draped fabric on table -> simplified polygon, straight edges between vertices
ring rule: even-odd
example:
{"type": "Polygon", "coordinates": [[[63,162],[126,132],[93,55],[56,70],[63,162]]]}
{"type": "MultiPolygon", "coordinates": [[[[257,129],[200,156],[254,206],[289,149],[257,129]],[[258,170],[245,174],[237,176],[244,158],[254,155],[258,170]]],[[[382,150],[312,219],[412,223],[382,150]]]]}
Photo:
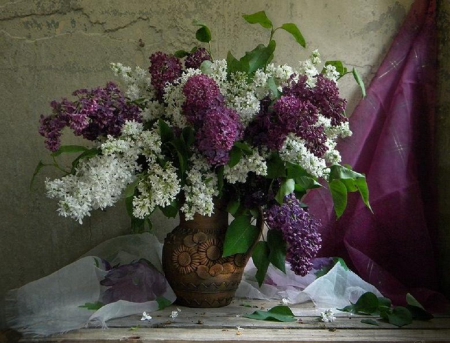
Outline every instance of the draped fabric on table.
{"type": "Polygon", "coordinates": [[[341,256],[365,280],[373,285],[397,304],[402,304],[408,291],[425,304],[442,302],[441,296],[432,290],[439,288],[436,269],[436,186],[434,153],[437,59],[436,0],[417,0],[412,6],[410,12],[368,90],[367,95],[355,110],[350,120],[353,136],[340,145],[343,163],[352,165],[354,170],[365,174],[369,184],[371,204],[374,214],[369,211],[355,194],[351,194],[347,213],[337,221],[334,215],[331,198],[326,191],[313,194],[304,201],[310,205],[310,211],[323,221],[323,245],[320,254],[324,256],[341,256]]]}

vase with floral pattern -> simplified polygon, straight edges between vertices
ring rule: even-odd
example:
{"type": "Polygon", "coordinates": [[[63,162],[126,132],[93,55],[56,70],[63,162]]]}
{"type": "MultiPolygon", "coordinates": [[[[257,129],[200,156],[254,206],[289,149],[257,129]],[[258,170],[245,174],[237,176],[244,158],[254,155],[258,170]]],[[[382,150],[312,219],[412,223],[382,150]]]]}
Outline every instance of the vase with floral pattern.
{"type": "Polygon", "coordinates": [[[231,256],[223,257],[223,246],[228,225],[228,212],[223,208],[216,206],[212,217],[195,214],[194,220],[186,220],[181,212],[180,217],[180,224],[166,236],[163,248],[163,268],[167,279],[177,296],[177,303],[184,306],[207,308],[221,307],[230,304],[241,281],[244,269],[251,255],[251,250],[244,254],[236,254],[231,256]]]}

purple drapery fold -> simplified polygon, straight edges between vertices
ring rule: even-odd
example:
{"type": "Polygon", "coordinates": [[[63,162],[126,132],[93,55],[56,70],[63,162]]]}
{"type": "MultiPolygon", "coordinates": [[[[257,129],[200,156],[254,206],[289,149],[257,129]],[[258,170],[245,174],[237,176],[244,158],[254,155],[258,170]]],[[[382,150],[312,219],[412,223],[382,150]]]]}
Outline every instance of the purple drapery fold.
{"type": "Polygon", "coordinates": [[[322,220],[324,226],[322,231],[323,243],[320,256],[341,256],[364,279],[375,286],[396,304],[404,304],[408,291],[426,306],[438,310],[435,305],[445,303],[445,299],[438,292],[435,243],[437,221],[436,214],[437,203],[434,152],[435,91],[437,82],[437,53],[436,0],[417,0],[412,6],[410,12],[368,90],[367,97],[363,99],[352,115],[350,121],[353,136],[340,143],[342,162],[353,166],[354,170],[365,174],[369,185],[373,215],[355,194],[350,194],[347,212],[340,219],[336,220],[330,195],[325,191],[310,194],[305,201],[314,215],[322,220]]]}

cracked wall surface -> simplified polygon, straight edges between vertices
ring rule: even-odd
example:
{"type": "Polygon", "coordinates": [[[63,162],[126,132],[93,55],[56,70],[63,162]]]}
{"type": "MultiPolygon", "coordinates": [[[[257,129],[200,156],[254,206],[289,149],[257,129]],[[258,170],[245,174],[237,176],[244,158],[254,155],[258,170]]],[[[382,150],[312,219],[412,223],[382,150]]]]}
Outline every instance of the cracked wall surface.
{"type": "MultiPolygon", "coordinates": [[[[225,58],[228,49],[237,57],[256,45],[268,41],[267,33],[259,26],[246,24],[240,15],[265,10],[276,25],[292,21],[299,26],[308,43],[308,49],[302,49],[287,35],[277,31],[276,62],[292,64],[307,57],[312,50],[319,49],[324,60],[342,59],[350,67],[357,67],[368,84],[375,73],[414,0],[316,0],[275,1],[245,0],[240,1],[190,0],[145,1],[141,0],[28,0],[7,1],[0,0],[0,86],[2,90],[2,105],[0,109],[0,151],[1,157],[0,172],[2,233],[0,241],[0,299],[9,290],[49,274],[74,260],[92,247],[111,237],[128,233],[129,222],[123,206],[95,213],[81,225],[57,215],[55,202],[45,197],[43,184],[45,177],[57,176],[56,172],[49,170],[37,177],[36,182],[30,191],[30,180],[39,161],[49,156],[38,133],[38,121],[41,114],[48,114],[50,101],[68,97],[75,89],[98,87],[113,79],[108,63],[115,62],[147,68],[149,55],[158,50],[170,52],[191,47],[195,40],[192,22],[195,18],[211,27],[213,36],[212,49],[215,58],[225,58]]],[[[362,96],[351,78],[342,81],[343,93],[349,100],[350,113],[362,96]]],[[[167,230],[176,224],[159,217],[155,225],[167,230]]],[[[77,141],[73,136],[64,139],[65,145],[77,141]]]]}

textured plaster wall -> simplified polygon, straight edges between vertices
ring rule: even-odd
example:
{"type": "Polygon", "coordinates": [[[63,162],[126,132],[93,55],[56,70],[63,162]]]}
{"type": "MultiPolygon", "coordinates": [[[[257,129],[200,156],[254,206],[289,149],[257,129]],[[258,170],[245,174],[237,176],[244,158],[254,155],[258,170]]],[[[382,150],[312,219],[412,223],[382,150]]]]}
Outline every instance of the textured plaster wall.
{"type": "MultiPolygon", "coordinates": [[[[139,0],[24,0],[10,1],[0,0],[0,87],[1,91],[0,124],[0,215],[1,221],[0,250],[0,299],[9,290],[44,276],[71,262],[97,244],[109,238],[128,232],[128,220],[123,206],[92,214],[82,225],[56,215],[56,202],[45,197],[43,183],[45,176],[56,176],[55,172],[49,170],[37,178],[35,186],[30,191],[30,179],[39,160],[49,156],[38,133],[38,121],[40,114],[49,114],[49,101],[70,95],[74,89],[99,87],[114,78],[108,66],[109,62],[120,62],[133,66],[148,67],[148,55],[157,50],[170,52],[191,46],[194,41],[193,19],[197,19],[209,25],[213,34],[212,50],[216,58],[224,58],[228,50],[239,56],[259,43],[267,43],[268,36],[261,27],[247,25],[240,16],[264,9],[277,26],[290,21],[298,24],[308,42],[308,50],[303,50],[285,33],[277,32],[276,62],[293,64],[307,57],[312,50],[319,48],[324,60],[342,59],[351,67],[357,67],[367,83],[371,80],[411,5],[413,0],[314,0],[271,1],[249,0],[244,1],[184,0],[149,1],[139,0]]],[[[344,94],[350,101],[350,113],[360,98],[360,92],[349,77],[343,84],[344,94]]],[[[156,226],[169,228],[175,225],[160,218],[156,226]]],[[[67,138],[65,144],[76,142],[76,138],[67,138]]]]}

